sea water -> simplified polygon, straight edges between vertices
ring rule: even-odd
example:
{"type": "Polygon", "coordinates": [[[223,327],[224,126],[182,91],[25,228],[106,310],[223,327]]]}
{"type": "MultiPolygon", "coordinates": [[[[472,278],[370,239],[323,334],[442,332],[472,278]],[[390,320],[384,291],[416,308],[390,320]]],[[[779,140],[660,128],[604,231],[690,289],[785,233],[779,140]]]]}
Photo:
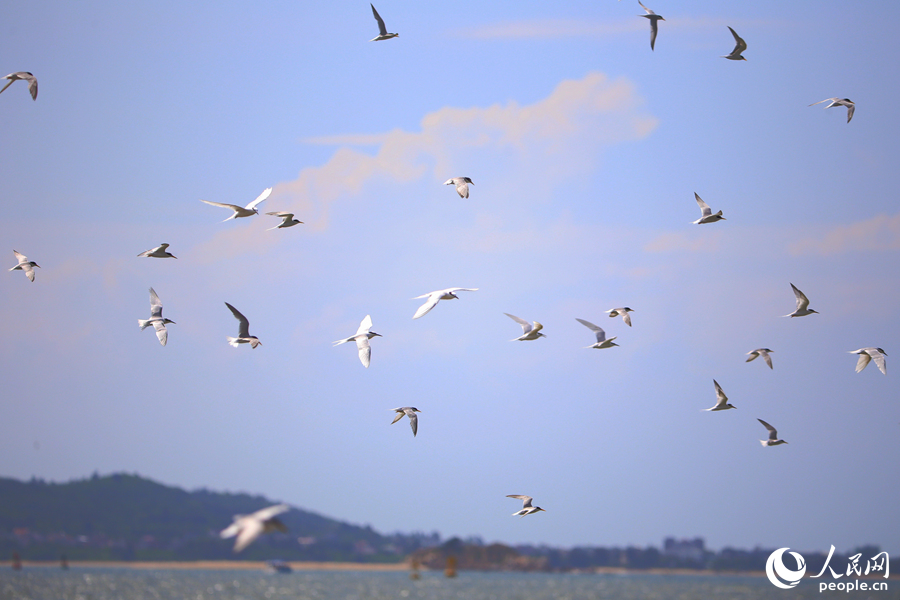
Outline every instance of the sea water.
{"type": "Polygon", "coordinates": [[[276,599],[321,600],[611,600],[754,600],[771,598],[797,600],[835,598],[894,600],[897,592],[827,592],[821,595],[815,582],[803,580],[792,590],[777,589],[763,576],[698,575],[498,573],[461,572],[451,579],[438,572],[423,572],[419,580],[411,580],[406,572],[340,571],[300,571],[284,574],[239,570],[138,569],[74,567],[67,571],[42,567],[0,571],[0,598],[12,600],[254,600],[276,599]]]}

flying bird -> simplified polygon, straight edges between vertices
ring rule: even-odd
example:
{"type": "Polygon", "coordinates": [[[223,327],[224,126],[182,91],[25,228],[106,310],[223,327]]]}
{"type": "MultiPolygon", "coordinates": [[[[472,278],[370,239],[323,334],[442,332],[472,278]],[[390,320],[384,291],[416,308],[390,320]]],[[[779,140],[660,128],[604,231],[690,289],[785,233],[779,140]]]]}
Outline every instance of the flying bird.
{"type": "Polygon", "coordinates": [[[340,345],[348,342],[355,341],[357,346],[360,360],[365,368],[368,368],[370,364],[371,352],[369,341],[371,338],[381,335],[370,331],[373,322],[368,314],[361,322],[356,334],[347,338],[333,342],[334,346],[340,345]]]}
{"type": "Polygon", "coordinates": [[[712,214],[711,209],[706,202],[702,200],[695,191],[695,199],[701,210],[701,218],[693,222],[695,224],[701,224],[710,223],[726,219],[722,216],[722,212],[720,209],[716,214],[712,214]]]}
{"type": "Polygon", "coordinates": [[[174,255],[168,252],[167,249],[170,244],[164,243],[154,248],[146,251],[145,251],[136,256],[141,257],[166,258],[171,258],[178,259],[174,255]]]}
{"type": "Polygon", "coordinates": [[[273,531],[288,532],[287,528],[276,516],[291,509],[287,504],[279,504],[255,512],[249,515],[234,515],[232,524],[220,533],[220,537],[224,539],[237,536],[233,552],[240,552],[264,533],[269,533],[273,531]]]}
{"type": "Polygon", "coordinates": [[[297,224],[303,224],[303,222],[294,219],[294,213],[286,212],[267,212],[266,214],[278,217],[282,219],[282,222],[278,225],[274,227],[267,229],[267,231],[279,228],[286,228],[291,227],[297,224]]]}
{"type": "Polygon", "coordinates": [[[609,348],[620,345],[613,343],[617,336],[607,339],[604,330],[598,326],[592,323],[576,317],[576,320],[594,332],[595,332],[597,342],[594,344],[585,348],[593,348],[602,349],[609,348]]]}
{"type": "Polygon", "coordinates": [[[881,348],[868,347],[853,351],[848,352],[859,356],[856,368],[857,373],[861,372],[869,363],[873,359],[875,360],[875,364],[882,373],[886,375],[886,362],[884,357],[887,356],[885,351],[881,348]]]}
{"type": "Polygon", "coordinates": [[[417,433],[417,423],[418,419],[416,413],[421,411],[414,407],[399,407],[401,408],[390,409],[398,413],[395,417],[391,424],[394,424],[405,416],[408,416],[411,428],[415,437],[417,433]]]}
{"type": "Polygon", "coordinates": [[[37,80],[31,72],[16,72],[4,76],[3,79],[7,79],[10,81],[0,90],[0,94],[13,83],[18,80],[23,80],[28,82],[29,86],[29,92],[34,100],[36,100],[38,93],[38,84],[37,80]]]}
{"type": "Polygon", "coordinates": [[[608,316],[612,318],[619,316],[621,316],[626,324],[630,327],[632,326],[632,322],[630,317],[629,312],[633,312],[633,309],[626,307],[618,308],[607,310],[608,316]]]}
{"type": "Polygon", "coordinates": [[[230,209],[234,211],[232,215],[222,222],[236,218],[248,217],[258,214],[258,210],[256,206],[265,200],[269,196],[272,191],[272,188],[267,188],[253,201],[245,207],[241,207],[237,205],[201,200],[201,202],[211,205],[230,209]]]}
{"type": "Polygon", "coordinates": [[[369,41],[379,41],[394,38],[400,35],[397,33],[388,33],[385,25],[383,20],[378,13],[374,6],[370,3],[374,17],[378,23],[379,31],[379,35],[371,40],[369,41]]]}
{"type": "Polygon", "coordinates": [[[35,275],[33,267],[41,268],[35,261],[29,261],[27,257],[15,250],[12,250],[18,261],[17,265],[9,269],[9,271],[20,270],[24,271],[26,275],[31,282],[34,282],[35,275]]]}
{"type": "Polygon", "coordinates": [[[789,443],[778,438],[776,429],[766,422],[761,419],[757,420],[769,431],[769,435],[767,440],[760,440],[761,446],[773,446],[783,444],[789,443]]]}
{"type": "Polygon", "coordinates": [[[716,380],[713,380],[716,392],[717,400],[717,404],[710,408],[701,410],[708,411],[718,411],[730,409],[736,409],[736,407],[729,403],[727,397],[724,393],[721,387],[716,380]]]}
{"type": "Polygon", "coordinates": [[[508,495],[505,497],[520,499],[523,501],[523,508],[520,510],[512,514],[512,516],[518,516],[523,517],[529,514],[532,514],[546,510],[539,507],[532,506],[532,497],[525,495],[508,495]]]}
{"type": "Polygon", "coordinates": [[[235,318],[239,321],[239,332],[237,338],[227,337],[228,343],[232,346],[237,348],[241,344],[249,343],[253,349],[262,344],[257,337],[249,335],[249,322],[247,318],[229,303],[225,302],[226,306],[230,309],[235,318]]]}
{"type": "Polygon", "coordinates": [[[463,291],[477,291],[479,288],[462,288],[456,287],[435,291],[413,298],[414,299],[429,298],[426,302],[419,307],[413,317],[413,319],[417,319],[423,316],[432,310],[437,304],[441,300],[459,299],[454,292],[463,291]]]}
{"type": "Polygon", "coordinates": [[[533,324],[508,313],[503,313],[521,325],[523,330],[523,335],[520,336],[509,341],[523,341],[536,340],[541,337],[547,337],[539,331],[544,327],[541,323],[534,321],[533,324]]]}
{"type": "Polygon", "coordinates": [[[748,357],[745,362],[750,362],[757,358],[757,357],[762,356],[769,368],[773,370],[772,360],[768,353],[774,352],[770,349],[766,348],[759,348],[747,353],[748,357]]]}
{"type": "Polygon", "coordinates": [[[458,195],[462,198],[469,198],[469,190],[468,185],[470,184],[474,185],[473,181],[468,177],[455,177],[446,181],[444,185],[455,185],[458,195]]]}
{"type": "Polygon", "coordinates": [[[658,31],[658,20],[666,20],[643,5],[639,0],[640,6],[649,14],[639,16],[647,18],[650,22],[651,30],[651,50],[654,50],[655,42],[658,31]]]}
{"type": "Polygon", "coordinates": [[[150,295],[151,316],[150,319],[144,320],[139,319],[138,323],[142,331],[149,326],[153,326],[159,341],[161,345],[165,346],[167,342],[167,333],[166,324],[175,324],[175,322],[167,318],[162,317],[163,306],[157,294],[152,287],[149,289],[150,295]]]}
{"type": "Polygon", "coordinates": [[[747,44],[729,25],[728,28],[731,32],[735,40],[736,45],[729,55],[723,56],[723,58],[734,60],[747,60],[740,54],[747,49],[747,44]]]}
{"type": "Polygon", "coordinates": [[[812,106],[826,102],[831,102],[825,108],[829,108],[837,106],[843,106],[847,108],[847,122],[849,123],[855,111],[855,103],[847,98],[842,99],[836,98],[830,98],[808,105],[812,106]]]}
{"type": "Polygon", "coordinates": [[[814,309],[808,309],[809,301],[805,294],[802,292],[795,286],[791,283],[792,288],[796,298],[797,307],[795,311],[788,315],[784,315],[784,317],[800,317],[815,313],[818,314],[814,309]]]}

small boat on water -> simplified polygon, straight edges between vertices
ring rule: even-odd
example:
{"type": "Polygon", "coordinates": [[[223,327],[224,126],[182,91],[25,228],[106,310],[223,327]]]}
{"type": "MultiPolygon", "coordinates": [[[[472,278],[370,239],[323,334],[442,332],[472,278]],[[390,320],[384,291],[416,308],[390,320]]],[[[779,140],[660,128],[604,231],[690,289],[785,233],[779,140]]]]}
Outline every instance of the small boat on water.
{"type": "Polygon", "coordinates": [[[457,570],[456,568],[457,564],[457,560],[455,556],[450,556],[447,558],[446,567],[444,573],[445,577],[450,578],[455,578],[457,575],[457,570]]]}
{"type": "Polygon", "coordinates": [[[282,560],[278,559],[274,559],[266,561],[267,569],[266,567],[267,572],[274,573],[292,573],[292,569],[290,565],[286,562],[282,560]]]}

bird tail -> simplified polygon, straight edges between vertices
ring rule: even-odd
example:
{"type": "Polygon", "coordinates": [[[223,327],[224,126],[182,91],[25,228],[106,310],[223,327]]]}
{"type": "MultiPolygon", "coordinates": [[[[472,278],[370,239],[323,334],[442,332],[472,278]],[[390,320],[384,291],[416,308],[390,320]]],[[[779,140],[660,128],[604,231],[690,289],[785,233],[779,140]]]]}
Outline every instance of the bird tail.
{"type": "Polygon", "coordinates": [[[239,343],[238,338],[228,337],[227,338],[228,342],[231,346],[235,347],[239,347],[239,343]]]}
{"type": "Polygon", "coordinates": [[[766,446],[768,445],[767,440],[760,440],[761,445],[765,447],[766,446]]]}
{"type": "Polygon", "coordinates": [[[152,324],[150,320],[144,320],[138,319],[138,323],[140,327],[141,330],[143,330],[152,324]]]}

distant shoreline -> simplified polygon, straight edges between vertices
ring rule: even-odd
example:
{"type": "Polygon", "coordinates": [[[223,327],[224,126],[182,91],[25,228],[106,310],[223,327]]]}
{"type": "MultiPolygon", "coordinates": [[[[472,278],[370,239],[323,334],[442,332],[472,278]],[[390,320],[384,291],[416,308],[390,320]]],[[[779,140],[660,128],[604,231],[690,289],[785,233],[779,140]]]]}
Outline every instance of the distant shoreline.
{"type": "MultiPolygon", "coordinates": [[[[256,561],[202,560],[198,561],[68,561],[69,568],[106,568],[174,570],[248,570],[265,571],[268,566],[266,562],[256,561]]],[[[285,561],[294,570],[369,571],[407,571],[410,567],[405,563],[370,563],[285,561]]],[[[60,569],[60,561],[22,561],[22,569],[35,568],[43,568],[60,569]]],[[[3,560],[0,564],[0,569],[11,569],[11,563],[3,560]]]]}
{"type": "MultiPolygon", "coordinates": [[[[263,571],[268,568],[267,562],[258,561],[209,560],[198,561],[69,561],[70,568],[115,568],[145,570],[151,569],[164,570],[240,570],[263,571]]],[[[393,563],[285,561],[294,571],[320,570],[333,571],[359,571],[404,572],[411,570],[409,562],[393,563]]],[[[723,571],[680,569],[628,569],[620,567],[595,567],[590,569],[563,571],[569,574],[634,574],[657,575],[732,575],[756,577],[766,576],[763,571],[723,571]]],[[[22,568],[60,569],[60,561],[22,561],[22,568]]],[[[0,561],[0,569],[10,569],[12,564],[8,561],[0,561]]],[[[472,570],[461,569],[462,572],[501,572],[496,570],[472,570]]],[[[431,572],[428,568],[420,566],[420,572],[431,572]]],[[[530,571],[520,571],[526,574],[530,571]]]]}
{"type": "MultiPolygon", "coordinates": [[[[266,562],[256,561],[200,560],[202,561],[69,561],[70,568],[102,568],[148,570],[226,570],[265,571],[269,569],[266,562]]],[[[595,568],[558,572],[563,574],[580,575],[599,574],[677,576],[727,576],[766,577],[765,571],[728,571],[680,569],[629,569],[618,567],[595,567],[595,568]]],[[[285,561],[295,571],[338,571],[407,572],[412,568],[408,562],[394,563],[324,562],[300,561],[285,561]]],[[[60,570],[60,561],[22,561],[22,569],[26,570],[31,568],[60,570]]],[[[0,561],[0,570],[11,570],[11,561],[0,561]]],[[[459,570],[463,573],[502,572],[493,570],[459,570]]],[[[440,573],[440,570],[433,570],[420,566],[419,571],[440,573]]],[[[857,578],[869,580],[877,578],[871,575],[857,578]]],[[[900,575],[890,575],[889,580],[900,579],[900,575]]],[[[520,571],[524,574],[532,572],[520,571]]]]}

